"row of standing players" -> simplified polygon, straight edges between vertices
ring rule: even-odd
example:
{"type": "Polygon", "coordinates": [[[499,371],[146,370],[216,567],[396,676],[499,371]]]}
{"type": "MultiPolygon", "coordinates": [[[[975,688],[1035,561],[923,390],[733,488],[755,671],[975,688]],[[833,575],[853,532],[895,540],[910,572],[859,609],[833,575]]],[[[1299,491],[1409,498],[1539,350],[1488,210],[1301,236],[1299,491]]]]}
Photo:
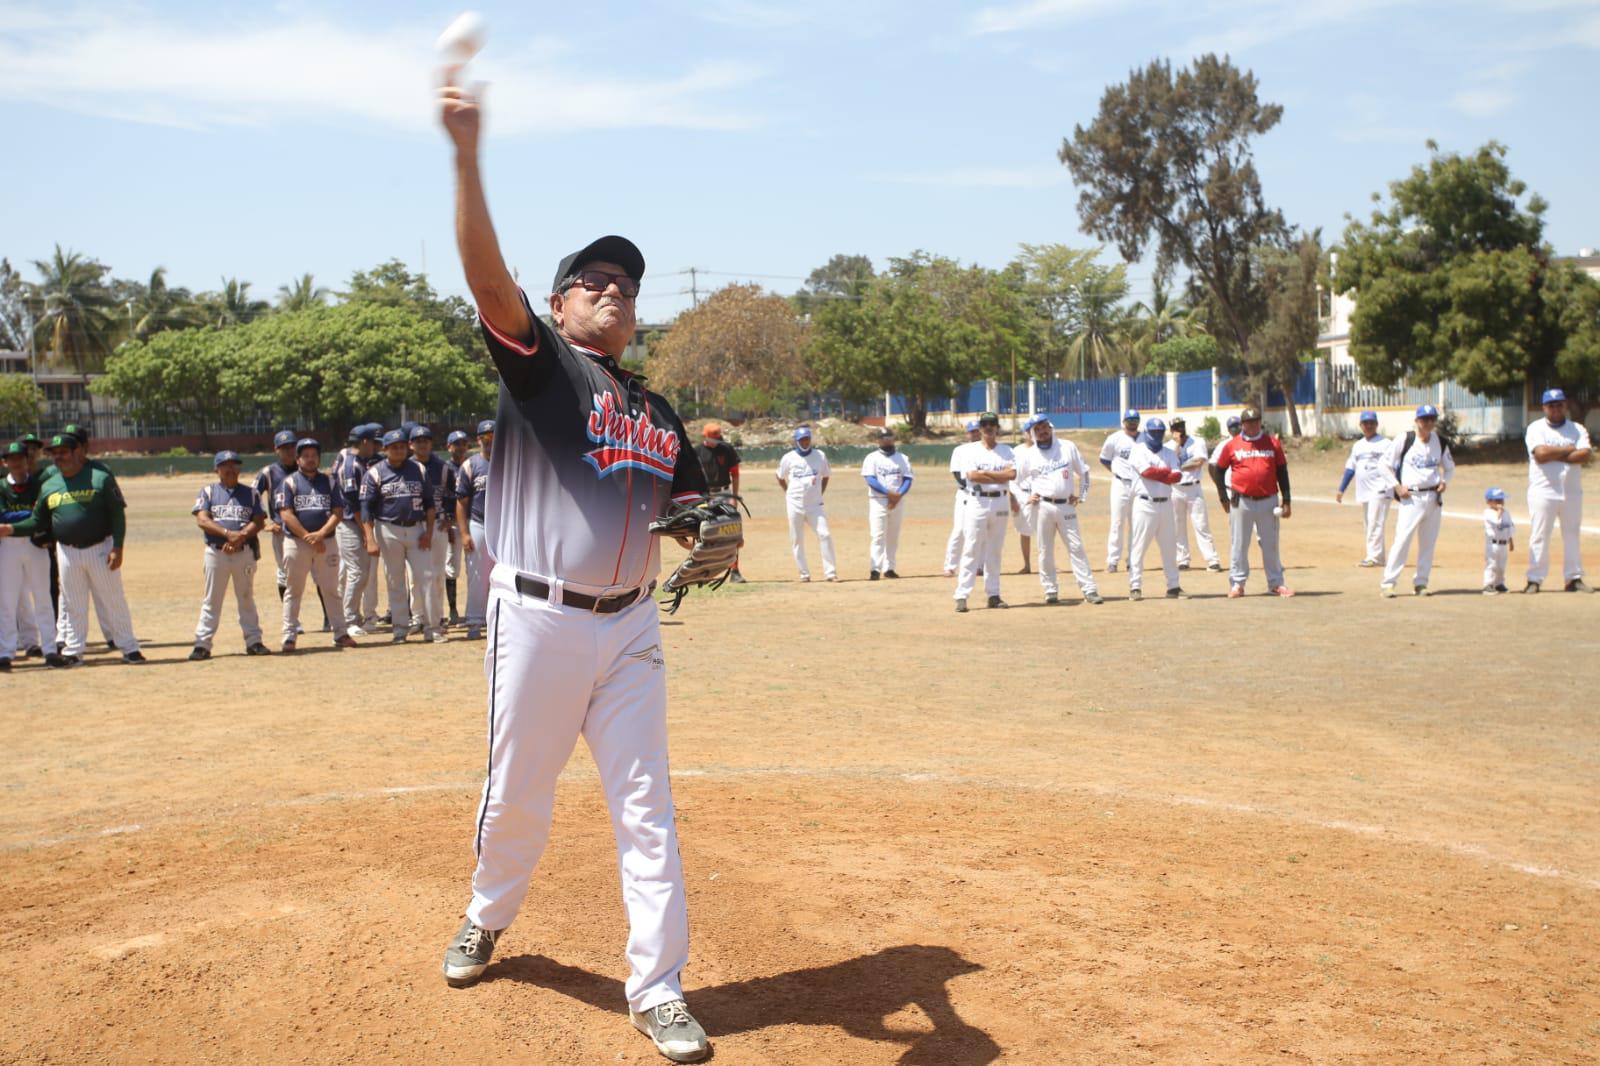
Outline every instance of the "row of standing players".
{"type": "MultiPolygon", "coordinates": [[[[268,654],[253,594],[262,532],[270,534],[283,616],[282,651],[293,652],[302,633],[299,610],[308,578],[322,604],[325,631],[333,631],[335,647],[349,647],[384,621],[398,643],[414,631],[443,642],[447,625],[465,623],[469,640],[482,637],[489,565],[480,548],[494,422],[477,426],[479,454],[468,456],[469,437],[458,430],[447,438],[448,459],[433,453],[431,429],[411,423],[385,434],[379,424],[358,425],[328,471],[322,470],[320,442],[282,430],[273,441],[278,457],[246,485],[237,453],[224,450],[213,458],[218,480],[200,491],[192,510],[204,539],[202,604],[191,661],[209,659],[227,590],[233,588],[248,654],[268,654]],[[377,617],[377,564],[383,560],[390,617],[377,617]],[[457,583],[467,577],[466,618],[457,611],[457,583]]],[[[54,667],[77,665],[86,651],[88,608],[92,605],[108,641],[130,664],[143,662],[120,581],[126,506],[114,474],[87,454],[87,431],[71,425],[49,440],[50,466],[43,462],[45,443],[29,435],[6,447],[7,474],[0,486],[0,673],[20,652],[54,667]]]]}

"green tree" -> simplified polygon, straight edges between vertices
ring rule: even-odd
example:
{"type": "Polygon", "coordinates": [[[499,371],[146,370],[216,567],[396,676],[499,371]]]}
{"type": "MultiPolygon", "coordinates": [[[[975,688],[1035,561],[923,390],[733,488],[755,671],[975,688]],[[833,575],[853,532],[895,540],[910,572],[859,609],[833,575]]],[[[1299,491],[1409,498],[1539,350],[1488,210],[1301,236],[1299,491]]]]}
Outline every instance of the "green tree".
{"type": "Polygon", "coordinates": [[[202,322],[219,328],[228,328],[250,323],[267,313],[270,305],[265,301],[249,297],[251,283],[232,278],[224,278],[222,290],[200,294],[196,301],[202,322]]]}
{"type": "MultiPolygon", "coordinates": [[[[51,260],[33,262],[41,277],[32,294],[38,309],[35,322],[35,345],[49,353],[51,360],[70,367],[79,374],[87,391],[91,373],[99,370],[110,347],[110,338],[117,328],[111,291],[105,280],[109,268],[76,252],[66,251],[56,244],[51,260]]],[[[91,421],[93,416],[92,393],[89,399],[91,421]]]]}
{"type": "Polygon", "coordinates": [[[1142,371],[1147,374],[1173,372],[1181,373],[1210,369],[1221,365],[1222,354],[1215,338],[1207,334],[1196,334],[1189,336],[1174,337],[1154,345],[1142,371]]]}
{"type": "Polygon", "coordinates": [[[166,268],[158,266],[151,273],[146,284],[133,283],[131,297],[132,305],[132,327],[130,339],[144,341],[163,331],[189,328],[199,325],[201,316],[192,294],[185,288],[168,286],[166,268]]]}
{"type": "Polygon", "coordinates": [[[0,343],[12,350],[33,353],[34,326],[31,287],[13,267],[7,259],[0,258],[0,343]]]}
{"type": "Polygon", "coordinates": [[[237,369],[245,356],[241,353],[245,329],[220,330],[212,325],[201,328],[160,331],[149,338],[122,345],[108,361],[106,375],[95,382],[94,391],[117,398],[126,413],[145,422],[178,423],[202,436],[204,448],[211,449],[210,432],[252,411],[255,397],[245,389],[237,369]]]}
{"type": "Polygon", "coordinates": [[[1035,302],[1045,330],[1036,351],[1042,372],[1047,379],[1070,366],[1069,353],[1074,336],[1079,332],[1084,310],[1084,290],[1098,271],[1105,270],[1095,261],[1102,249],[1075,249],[1059,244],[1034,245],[1024,243],[1012,266],[1022,272],[1025,293],[1035,302]]]}
{"type": "Polygon", "coordinates": [[[1087,233],[1116,244],[1125,261],[1136,261],[1154,243],[1158,276],[1167,277],[1182,264],[1214,301],[1213,333],[1224,334],[1242,352],[1266,312],[1255,267],[1257,248],[1286,243],[1289,230],[1280,212],[1267,206],[1251,154],[1252,141],[1279,123],[1282,107],[1259,102],[1255,77],[1234,67],[1227,59],[1208,54],[1175,73],[1168,61],[1155,61],[1104,92],[1096,120],[1088,127],[1078,126],[1057,153],[1081,188],[1077,209],[1087,233]]]}
{"type": "Polygon", "coordinates": [[[44,395],[30,376],[19,374],[0,374],[0,426],[28,429],[36,428],[44,403],[44,395]]]}
{"type": "Polygon", "coordinates": [[[1357,297],[1351,325],[1351,353],[1366,380],[1384,386],[1406,380],[1425,386],[1451,377],[1472,391],[1492,393],[1521,387],[1527,381],[1559,380],[1573,389],[1600,384],[1600,369],[1594,356],[1596,283],[1568,264],[1556,262],[1542,235],[1545,202],[1509,173],[1504,146],[1491,142],[1470,155],[1444,153],[1429,141],[1430,160],[1390,186],[1388,202],[1375,194],[1376,207],[1367,222],[1349,221],[1339,250],[1334,286],[1357,297]]]}
{"type": "Polygon", "coordinates": [[[1152,298],[1148,305],[1142,301],[1135,303],[1130,310],[1131,343],[1138,374],[1152,372],[1148,364],[1156,347],[1168,341],[1186,336],[1191,329],[1188,304],[1180,297],[1175,299],[1166,284],[1158,278],[1153,285],[1152,298]]]}
{"type": "Polygon", "coordinates": [[[871,259],[863,255],[835,254],[825,264],[813,270],[793,299],[800,314],[810,314],[821,304],[831,300],[843,299],[857,301],[863,297],[875,274],[871,259]]]}
{"type": "Polygon", "coordinates": [[[1131,337],[1133,325],[1130,313],[1124,305],[1129,289],[1124,265],[1119,264],[1111,267],[1094,266],[1080,286],[1077,313],[1068,341],[1066,354],[1069,366],[1075,364],[1079,379],[1134,371],[1131,337]]]}
{"type": "Polygon", "coordinates": [[[331,290],[316,285],[312,274],[308,272],[302,275],[291,283],[279,287],[276,311],[299,311],[326,305],[331,290]]]}
{"type": "Polygon", "coordinates": [[[1323,256],[1318,233],[1302,237],[1291,250],[1267,248],[1260,251],[1258,268],[1266,298],[1266,317],[1252,337],[1242,375],[1253,395],[1265,395],[1270,387],[1278,387],[1285,395],[1291,434],[1298,437],[1302,433],[1293,394],[1304,363],[1313,357],[1318,333],[1318,281],[1323,275],[1323,256]]]}
{"type": "MultiPolygon", "coordinates": [[[[499,379],[480,335],[475,308],[463,298],[453,295],[441,297],[424,275],[412,273],[401,260],[391,259],[369,270],[352,273],[347,291],[340,294],[349,303],[367,303],[393,307],[408,307],[426,319],[439,325],[448,340],[463,356],[477,364],[486,382],[494,383],[499,379]]],[[[536,299],[535,310],[540,310],[536,299]]]]}

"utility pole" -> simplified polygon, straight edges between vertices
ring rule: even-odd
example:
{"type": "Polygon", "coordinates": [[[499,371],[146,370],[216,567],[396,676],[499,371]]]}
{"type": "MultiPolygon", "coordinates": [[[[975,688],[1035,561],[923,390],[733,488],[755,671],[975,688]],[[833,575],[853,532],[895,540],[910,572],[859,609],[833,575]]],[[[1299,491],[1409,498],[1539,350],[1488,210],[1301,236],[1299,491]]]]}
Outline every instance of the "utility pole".
{"type": "Polygon", "coordinates": [[[694,307],[698,307],[699,300],[697,284],[697,268],[691,267],[687,269],[691,279],[691,294],[694,307]]]}

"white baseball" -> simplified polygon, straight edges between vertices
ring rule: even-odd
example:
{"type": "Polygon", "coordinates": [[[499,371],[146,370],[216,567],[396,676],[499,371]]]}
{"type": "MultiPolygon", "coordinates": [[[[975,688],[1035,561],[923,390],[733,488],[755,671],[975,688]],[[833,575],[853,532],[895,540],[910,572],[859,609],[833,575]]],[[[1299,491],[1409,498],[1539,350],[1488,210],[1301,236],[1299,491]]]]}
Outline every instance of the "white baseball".
{"type": "Polygon", "coordinates": [[[1272,512],[1275,517],[1282,517],[1283,512],[1283,508],[1280,506],[1275,506],[1272,512]]]}
{"type": "Polygon", "coordinates": [[[443,32],[436,43],[437,50],[447,62],[459,64],[469,62],[483,47],[486,35],[486,27],[482,16],[473,11],[464,11],[443,32]]]}

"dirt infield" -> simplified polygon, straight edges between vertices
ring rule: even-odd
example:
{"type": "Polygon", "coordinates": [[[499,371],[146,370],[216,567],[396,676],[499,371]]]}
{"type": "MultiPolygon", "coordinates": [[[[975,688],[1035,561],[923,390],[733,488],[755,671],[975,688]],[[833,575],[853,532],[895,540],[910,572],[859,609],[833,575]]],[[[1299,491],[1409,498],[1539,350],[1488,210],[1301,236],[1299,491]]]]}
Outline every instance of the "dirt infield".
{"type": "MultiPolygon", "coordinates": [[[[1593,694],[1600,654],[1600,596],[1479,597],[1480,531],[1471,521],[1446,521],[1431,600],[1380,601],[1375,573],[1361,569],[1358,511],[1316,503],[1338,480],[1333,456],[1306,457],[1294,468],[1299,504],[1283,535],[1295,600],[1225,599],[1226,576],[1189,572],[1190,601],[1128,603],[1123,575],[1100,575],[1106,605],[1044,608],[1036,577],[1005,577],[1011,611],[955,615],[939,565],[952,502],[945,474],[930,471],[910,499],[898,582],[867,583],[865,502],[853,472],[838,471],[829,501],[844,581],[796,585],[771,471],[745,471],[754,510],[744,586],[690,599],[664,630],[672,693],[673,763],[694,940],[686,991],[724,1063],[1391,1062],[1590,1062],[1600,1060],[1600,731],[1593,694]]],[[[200,478],[132,480],[126,583],[150,666],[128,668],[103,651],[72,672],[22,664],[0,684],[3,879],[0,883],[0,1061],[664,1062],[625,1021],[623,928],[611,838],[592,764],[580,750],[560,791],[554,837],[526,906],[480,986],[447,990],[437,964],[467,897],[472,822],[484,755],[482,644],[326,649],[314,634],[296,659],[244,657],[237,627],[224,626],[210,663],[185,663],[198,610],[200,541],[187,512],[200,478]]],[[[1506,486],[1520,524],[1510,583],[1520,587],[1527,535],[1521,466],[1462,467],[1453,508],[1476,512],[1484,485],[1506,486]]],[[[1104,492],[1083,522],[1096,568],[1104,559],[1104,492]]],[[[1600,569],[1600,537],[1584,537],[1592,572],[1600,569]]]]}

